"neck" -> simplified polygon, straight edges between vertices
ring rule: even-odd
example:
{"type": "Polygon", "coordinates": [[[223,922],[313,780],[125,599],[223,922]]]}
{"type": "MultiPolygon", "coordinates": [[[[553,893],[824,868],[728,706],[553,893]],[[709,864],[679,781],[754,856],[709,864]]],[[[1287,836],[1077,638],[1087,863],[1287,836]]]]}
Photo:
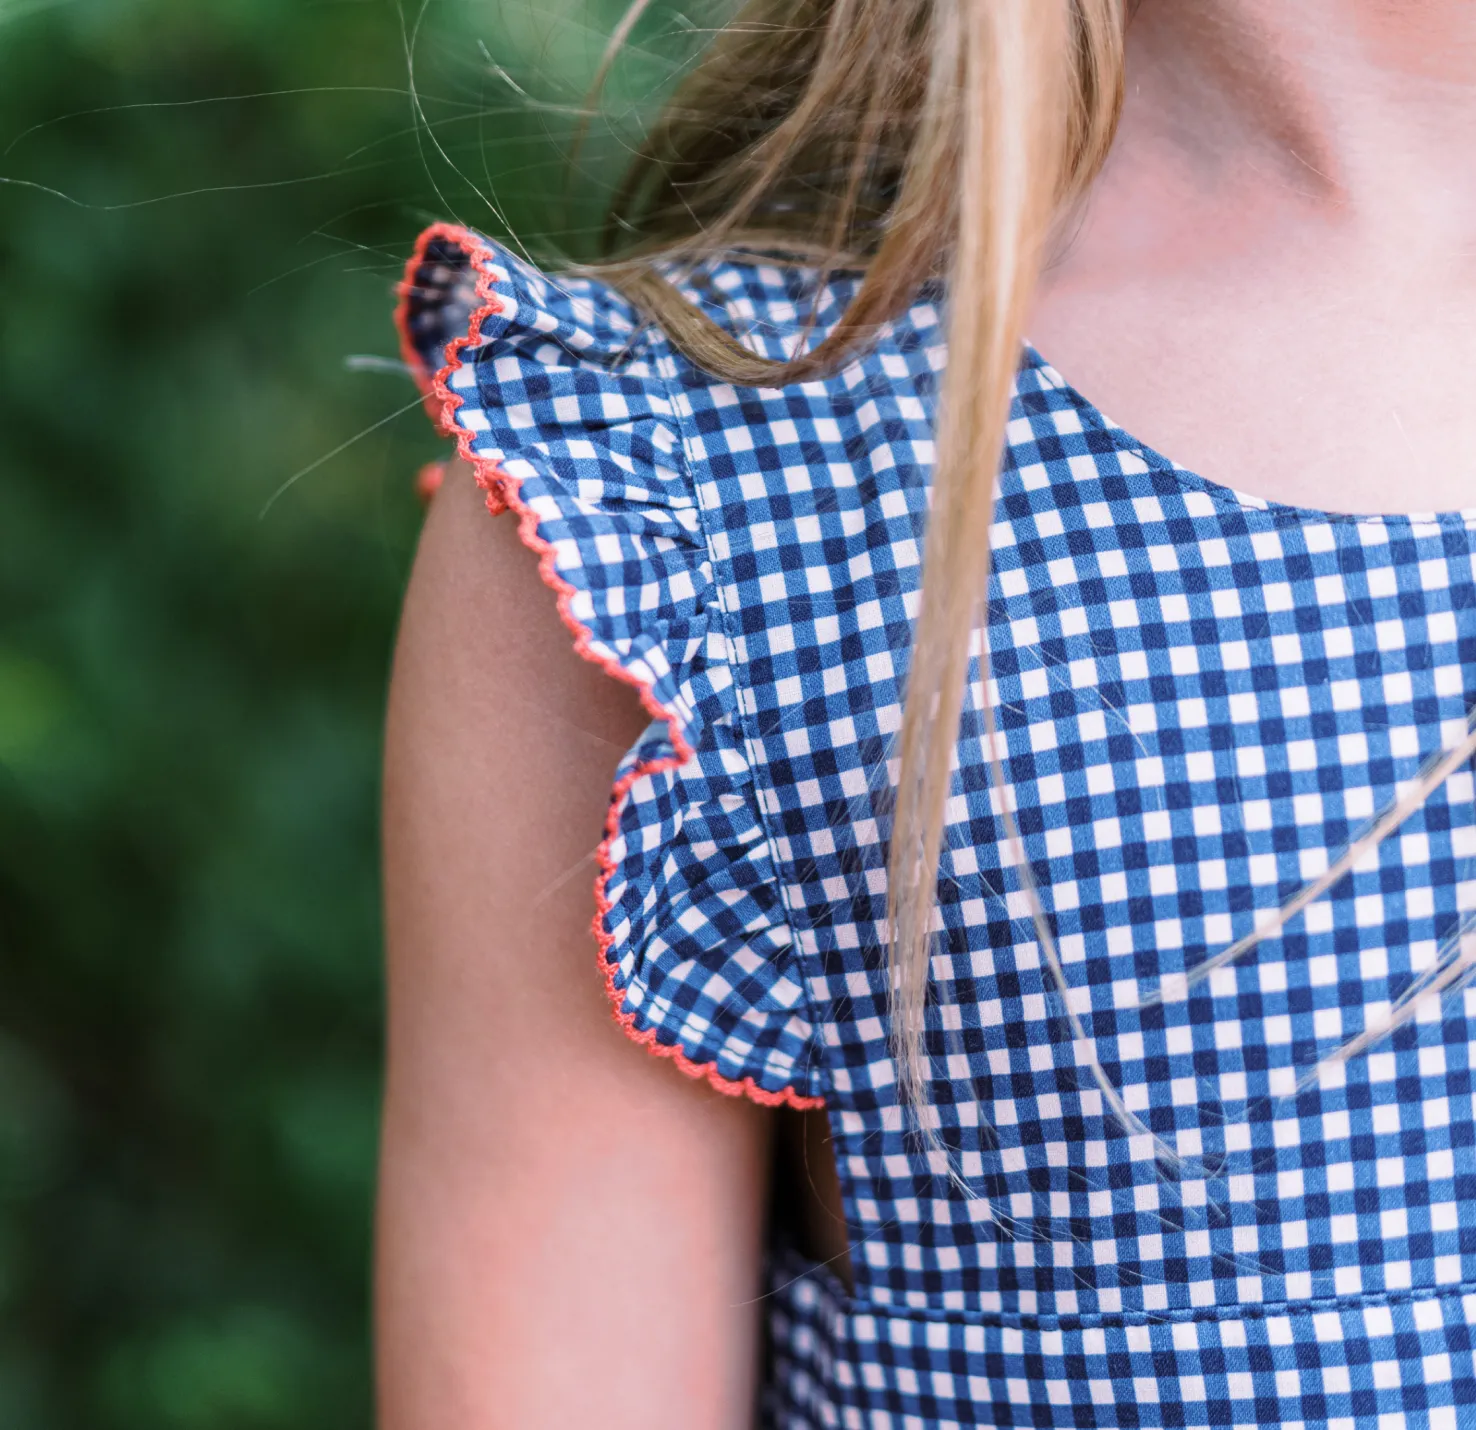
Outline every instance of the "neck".
{"type": "Polygon", "coordinates": [[[1466,0],[1144,0],[1129,31],[1130,91],[1159,133],[1213,174],[1233,160],[1358,218],[1399,213],[1424,225],[1441,219],[1460,228],[1468,241],[1476,225],[1476,167],[1471,143],[1476,131],[1476,2],[1466,0]]]}

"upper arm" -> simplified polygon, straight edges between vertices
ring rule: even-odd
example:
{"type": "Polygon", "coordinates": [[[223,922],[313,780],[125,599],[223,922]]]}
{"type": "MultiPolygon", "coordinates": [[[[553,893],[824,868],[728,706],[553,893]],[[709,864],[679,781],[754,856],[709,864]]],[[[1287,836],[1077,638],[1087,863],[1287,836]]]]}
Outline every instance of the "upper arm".
{"type": "Polygon", "coordinates": [[[648,722],[633,692],[578,657],[510,517],[489,519],[466,468],[455,467],[432,505],[408,592],[392,684],[386,747],[384,833],[389,985],[389,1053],[379,1217],[378,1312],[382,1422],[386,1430],[480,1426],[739,1427],[751,1421],[768,1126],[763,1110],[684,1077],[627,1041],[611,1016],[590,931],[595,855],[617,762],[648,722]]]}

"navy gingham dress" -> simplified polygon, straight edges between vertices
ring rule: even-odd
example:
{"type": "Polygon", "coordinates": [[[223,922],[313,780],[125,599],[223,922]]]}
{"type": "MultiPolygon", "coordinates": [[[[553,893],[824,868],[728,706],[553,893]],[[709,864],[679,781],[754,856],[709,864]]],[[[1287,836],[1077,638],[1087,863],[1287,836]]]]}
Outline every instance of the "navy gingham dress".
{"type": "MultiPolygon", "coordinates": [[[[623,763],[600,856],[596,934],[617,1015],[633,1037],[728,1092],[827,1110],[849,1224],[855,1288],[783,1247],[772,1253],[765,1423],[784,1428],[1476,1425],[1476,1126],[1471,1113],[1475,993],[1456,990],[1364,1056],[1314,1072],[1319,1059],[1378,1020],[1465,927],[1475,895],[1476,791],[1467,767],[1287,931],[1188,992],[1174,977],[1231,943],[1326,867],[1433,752],[1463,736],[1476,678],[1475,513],[1359,518],[1276,506],[1204,481],[1132,440],[1028,350],[1019,374],[1000,486],[987,636],[1008,790],[1090,1048],[1077,1044],[1041,957],[991,781],[977,679],[965,710],[947,824],[926,1042],[942,1153],[927,1149],[902,1110],[888,1036],[884,945],[889,772],[917,594],[942,338],[937,305],[920,300],[878,346],[833,378],[781,390],[738,389],[696,370],[611,289],[588,278],[550,278],[468,231],[439,225],[422,239],[401,294],[406,356],[498,509],[513,507],[582,653],[640,688],[654,721],[623,763]],[[1091,1056],[1183,1164],[1170,1168],[1104,1111],[1091,1056]]],[[[714,262],[683,281],[693,297],[765,355],[784,357],[801,338],[805,275],[757,259],[714,262]]],[[[853,291],[842,277],[822,295],[821,332],[853,291]]]]}

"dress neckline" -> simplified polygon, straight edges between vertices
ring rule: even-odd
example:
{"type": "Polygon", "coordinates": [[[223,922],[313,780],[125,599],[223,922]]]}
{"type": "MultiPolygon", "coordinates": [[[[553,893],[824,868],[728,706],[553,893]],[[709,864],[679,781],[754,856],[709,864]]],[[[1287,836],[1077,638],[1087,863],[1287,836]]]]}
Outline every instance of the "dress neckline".
{"type": "Polygon", "coordinates": [[[1443,526],[1476,527],[1476,507],[1440,512],[1399,512],[1387,513],[1339,512],[1277,502],[1204,478],[1128,433],[1075,387],[1029,341],[1025,345],[1025,368],[1033,369],[1045,384],[1065,394],[1085,422],[1106,434],[1119,452],[1139,458],[1149,471],[1166,475],[1185,490],[1202,493],[1217,505],[1249,513],[1263,513],[1276,524],[1299,523],[1375,525],[1412,528],[1443,526]]]}

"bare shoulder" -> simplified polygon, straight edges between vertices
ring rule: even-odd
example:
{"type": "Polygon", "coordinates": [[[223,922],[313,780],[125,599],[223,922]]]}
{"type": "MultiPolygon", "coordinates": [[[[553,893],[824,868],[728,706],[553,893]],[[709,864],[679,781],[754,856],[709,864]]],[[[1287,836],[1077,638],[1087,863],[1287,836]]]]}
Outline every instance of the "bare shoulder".
{"type": "Polygon", "coordinates": [[[392,684],[386,741],[384,827],[389,993],[389,1058],[379,1225],[379,1359],[385,1430],[428,1423],[554,1425],[748,1424],[751,1407],[769,1121],[762,1109],[715,1093],[629,1042],[611,1017],[590,929],[595,861],[617,762],[648,723],[635,692],[580,658],[511,516],[489,517],[467,469],[454,468],[431,507],[406,601],[392,684]],[[673,1390],[670,1417],[651,1399],[653,1382],[673,1390]],[[639,1349],[609,1330],[639,1324],[639,1349]]]}
{"type": "MultiPolygon", "coordinates": [[[[571,634],[559,617],[554,596],[520,538],[515,516],[492,519],[468,468],[456,462],[428,512],[405,605],[395,676],[414,689],[422,678],[453,682],[449,691],[505,721],[517,721],[535,748],[591,744],[620,753],[630,745],[648,721],[633,688],[611,679],[573,651],[571,634]]],[[[495,758],[500,752],[484,740],[478,744],[495,758]]]]}

